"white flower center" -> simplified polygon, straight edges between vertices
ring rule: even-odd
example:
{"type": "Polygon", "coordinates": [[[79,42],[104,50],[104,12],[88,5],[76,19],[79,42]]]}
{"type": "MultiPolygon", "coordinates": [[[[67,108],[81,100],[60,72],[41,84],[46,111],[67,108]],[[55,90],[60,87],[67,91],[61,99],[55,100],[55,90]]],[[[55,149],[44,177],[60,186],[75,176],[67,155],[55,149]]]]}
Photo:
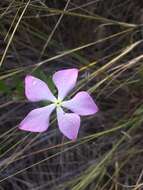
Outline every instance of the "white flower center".
{"type": "Polygon", "coordinates": [[[56,99],[54,103],[56,107],[61,107],[62,105],[62,100],[58,99],[56,99]]]}

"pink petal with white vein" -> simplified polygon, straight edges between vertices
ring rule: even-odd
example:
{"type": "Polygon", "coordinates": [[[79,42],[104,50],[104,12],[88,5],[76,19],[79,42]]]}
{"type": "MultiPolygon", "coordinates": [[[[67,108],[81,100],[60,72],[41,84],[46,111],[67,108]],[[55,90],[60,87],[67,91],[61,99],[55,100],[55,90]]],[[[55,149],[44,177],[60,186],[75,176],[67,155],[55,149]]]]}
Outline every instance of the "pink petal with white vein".
{"type": "Polygon", "coordinates": [[[39,79],[30,75],[28,75],[27,77],[26,75],[25,82],[25,94],[28,99],[29,100],[33,102],[46,100],[53,101],[55,100],[55,97],[54,96],[48,87],[46,83],[39,79]]]}
{"type": "Polygon", "coordinates": [[[74,69],[76,68],[72,69],[66,69],[56,72],[53,76],[53,80],[58,90],[58,98],[62,100],[63,100],[68,93],[73,89],[76,83],[78,75],[78,69],[74,69]]]}
{"type": "Polygon", "coordinates": [[[43,132],[47,130],[49,126],[50,115],[55,108],[55,106],[56,105],[52,104],[48,106],[46,106],[42,108],[35,109],[30,112],[20,124],[19,128],[22,130],[34,132],[43,132]]]}
{"type": "Polygon", "coordinates": [[[68,101],[64,101],[62,104],[62,106],[72,111],[73,112],[82,116],[86,115],[90,115],[94,114],[98,111],[98,107],[97,106],[90,95],[87,92],[83,91],[78,93],[72,98],[72,99],[68,101]]]}
{"type": "Polygon", "coordinates": [[[62,110],[63,109],[59,107],[58,109],[57,107],[57,116],[59,128],[62,133],[68,138],[72,140],[76,140],[77,136],[78,136],[78,132],[80,127],[80,118],[77,114],[71,113],[66,113],[62,110]]]}

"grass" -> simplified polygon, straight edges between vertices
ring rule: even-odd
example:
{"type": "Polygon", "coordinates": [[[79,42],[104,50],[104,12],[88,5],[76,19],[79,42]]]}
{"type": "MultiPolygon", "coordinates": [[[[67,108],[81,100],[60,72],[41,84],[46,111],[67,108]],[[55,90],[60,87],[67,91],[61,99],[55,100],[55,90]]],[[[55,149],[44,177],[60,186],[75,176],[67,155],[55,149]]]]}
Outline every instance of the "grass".
{"type": "Polygon", "coordinates": [[[142,10],[140,1],[122,0],[118,0],[104,1],[100,0],[74,1],[68,0],[56,1],[39,1],[33,0],[25,1],[7,0],[0,3],[0,41],[1,45],[0,50],[0,118],[1,131],[0,138],[0,190],[12,189],[17,190],[45,190],[49,189],[56,190],[88,190],[140,190],[143,188],[142,139],[143,132],[142,128],[143,118],[143,68],[142,64],[143,60],[142,47],[142,10]],[[23,82],[25,75],[32,74],[46,81],[54,91],[50,76],[56,71],[65,68],[72,68],[75,67],[79,69],[79,78],[77,86],[69,97],[73,95],[80,90],[84,90],[89,91],[101,110],[94,116],[82,118],[82,122],[79,137],[76,142],[69,141],[60,134],[55,121],[55,116],[53,116],[49,130],[46,133],[36,134],[29,133],[18,130],[18,124],[31,109],[38,104],[29,104],[24,96],[24,89],[23,82]]]}

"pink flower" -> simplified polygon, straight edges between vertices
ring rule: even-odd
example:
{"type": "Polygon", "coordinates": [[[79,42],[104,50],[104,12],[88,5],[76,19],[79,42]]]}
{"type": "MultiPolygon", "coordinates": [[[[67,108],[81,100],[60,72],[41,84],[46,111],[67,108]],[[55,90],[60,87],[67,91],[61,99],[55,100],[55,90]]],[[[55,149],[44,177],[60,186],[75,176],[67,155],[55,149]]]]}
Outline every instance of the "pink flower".
{"type": "Polygon", "coordinates": [[[35,77],[28,75],[25,79],[25,92],[26,96],[30,101],[35,102],[42,101],[46,100],[51,102],[51,104],[47,106],[40,108],[32,110],[25,118],[20,124],[20,129],[22,130],[34,132],[43,132],[47,130],[49,126],[49,122],[50,116],[54,109],[56,108],[57,116],[58,123],[60,131],[68,138],[74,141],[77,137],[80,125],[80,116],[83,116],[95,114],[98,110],[98,108],[91,97],[87,92],[83,91],[82,91],[78,93],[70,100],[64,100],[64,99],[69,92],[73,89],[76,83],[78,75],[78,70],[73,68],[74,69],[66,69],[56,72],[53,76],[53,81],[58,91],[58,98],[55,97],[52,93],[48,87],[46,83],[35,77]],[[72,111],[74,113],[65,113],[63,109],[63,108],[67,108],[67,109],[72,111]]]}

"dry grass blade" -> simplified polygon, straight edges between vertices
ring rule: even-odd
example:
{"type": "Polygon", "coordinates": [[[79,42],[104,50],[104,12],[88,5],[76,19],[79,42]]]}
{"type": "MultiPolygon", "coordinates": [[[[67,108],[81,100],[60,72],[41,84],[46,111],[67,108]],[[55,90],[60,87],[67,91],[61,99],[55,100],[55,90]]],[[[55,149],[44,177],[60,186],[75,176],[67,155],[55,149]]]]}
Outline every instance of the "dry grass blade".
{"type": "MultiPolygon", "coordinates": [[[[3,54],[1,59],[0,62],[0,68],[4,60],[10,45],[12,41],[14,36],[17,29],[24,14],[27,8],[30,3],[30,0],[29,0],[26,5],[21,14],[17,22],[11,35],[9,39],[6,47],[3,54]]],[[[18,15],[18,12],[17,13],[18,15]]]]}

